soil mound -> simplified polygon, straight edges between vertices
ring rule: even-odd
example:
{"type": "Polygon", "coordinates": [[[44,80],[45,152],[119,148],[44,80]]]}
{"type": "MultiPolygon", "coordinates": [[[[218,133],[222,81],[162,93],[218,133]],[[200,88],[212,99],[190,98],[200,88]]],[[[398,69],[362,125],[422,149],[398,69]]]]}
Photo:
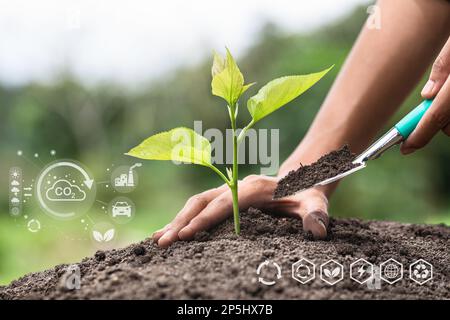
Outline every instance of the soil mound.
{"type": "Polygon", "coordinates": [[[80,290],[69,290],[63,285],[68,265],[59,265],[52,269],[27,275],[0,289],[1,299],[190,299],[411,299],[450,299],[450,255],[449,251],[450,228],[442,225],[431,226],[402,224],[393,222],[365,222],[354,219],[331,219],[329,237],[322,241],[312,241],[309,235],[302,231],[301,221],[291,218],[267,215],[256,209],[249,209],[242,217],[242,234],[239,238],[233,234],[233,220],[229,219],[211,231],[199,234],[194,241],[176,243],[168,249],[160,249],[149,239],[123,249],[97,252],[93,257],[83,259],[78,265],[81,272],[80,290]],[[361,257],[377,266],[391,257],[404,265],[403,279],[393,284],[388,284],[382,281],[379,289],[358,283],[350,279],[350,264],[361,257]],[[409,265],[422,257],[434,266],[433,279],[422,286],[409,279],[409,265]],[[315,279],[304,285],[292,278],[291,265],[303,257],[316,264],[315,279]],[[332,286],[320,279],[320,265],[332,259],[343,265],[343,280],[332,286]],[[262,277],[276,279],[276,284],[267,286],[259,282],[256,272],[259,265],[266,260],[277,263],[281,269],[281,279],[274,277],[276,270],[264,269],[262,277]]]}

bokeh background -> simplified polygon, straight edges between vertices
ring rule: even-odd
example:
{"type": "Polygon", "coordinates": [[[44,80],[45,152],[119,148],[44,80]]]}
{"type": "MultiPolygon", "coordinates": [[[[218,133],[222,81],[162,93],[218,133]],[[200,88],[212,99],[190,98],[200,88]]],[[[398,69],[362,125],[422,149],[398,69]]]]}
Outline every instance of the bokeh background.
{"type": "MultiPolygon", "coordinates": [[[[363,0],[271,1],[248,0],[226,5],[221,1],[98,1],[95,5],[89,1],[0,1],[0,229],[0,284],[6,284],[25,273],[41,270],[56,264],[75,262],[97,250],[79,221],[60,222],[47,218],[33,200],[24,206],[24,213],[42,221],[42,230],[37,233],[27,232],[25,217],[13,218],[8,214],[8,173],[11,166],[22,166],[26,180],[34,179],[44,164],[59,158],[75,159],[86,165],[98,181],[109,179],[105,168],[134,162],[122,155],[148,135],[177,126],[192,127],[194,120],[203,120],[203,128],[217,128],[224,130],[229,127],[226,110],[221,100],[210,94],[210,68],[213,48],[222,52],[225,45],[231,48],[247,80],[261,85],[278,76],[319,71],[335,63],[333,71],[299,99],[258,124],[257,128],[280,129],[280,163],[284,160],[303,137],[368,15],[367,8],[371,3],[363,0]],[[17,156],[17,150],[23,150],[23,156],[17,156]],[[56,150],[56,156],[50,156],[50,150],[56,150]]],[[[366,169],[343,182],[330,202],[333,216],[421,223],[450,223],[450,151],[446,137],[438,136],[426,149],[404,158],[397,151],[389,152],[366,169]]],[[[141,240],[172,219],[189,195],[220,184],[219,179],[206,168],[191,166],[175,166],[168,162],[146,162],[139,170],[140,185],[130,196],[138,209],[131,223],[118,227],[120,247],[141,240]]],[[[419,90],[415,90],[392,120],[390,126],[420,100],[419,90]]],[[[117,195],[100,186],[97,199],[107,202],[117,195]]],[[[90,214],[94,219],[106,219],[97,202],[90,214]]],[[[240,174],[259,173],[258,166],[243,166],[240,174]]],[[[249,117],[243,107],[240,117],[241,126],[248,122],[249,117]]],[[[246,98],[256,92],[256,86],[246,93],[246,98]]]]}

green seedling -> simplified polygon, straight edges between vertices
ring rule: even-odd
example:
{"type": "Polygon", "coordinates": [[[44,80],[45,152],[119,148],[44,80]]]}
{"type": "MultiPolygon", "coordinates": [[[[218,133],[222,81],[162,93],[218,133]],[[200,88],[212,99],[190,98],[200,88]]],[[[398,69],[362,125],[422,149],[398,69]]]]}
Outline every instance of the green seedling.
{"type": "Polygon", "coordinates": [[[232,194],[235,232],[240,234],[240,222],[238,200],[238,146],[245,136],[247,131],[259,121],[299,96],[321,79],[332,67],[318,73],[280,77],[271,81],[261,88],[257,94],[248,99],[247,107],[252,119],[238,134],[236,123],[239,106],[238,102],[243,93],[249,89],[255,83],[245,84],[243,75],[231,54],[227,48],[226,57],[221,56],[215,52],[212,69],[212,94],[222,98],[226,101],[233,134],[233,161],[232,168],[226,167],[226,175],[218,169],[211,161],[211,146],[208,140],[191,129],[182,127],[174,129],[151,136],[125,154],[138,158],[150,160],[169,160],[184,163],[188,163],[200,165],[210,168],[223,180],[230,189],[232,194]]]}

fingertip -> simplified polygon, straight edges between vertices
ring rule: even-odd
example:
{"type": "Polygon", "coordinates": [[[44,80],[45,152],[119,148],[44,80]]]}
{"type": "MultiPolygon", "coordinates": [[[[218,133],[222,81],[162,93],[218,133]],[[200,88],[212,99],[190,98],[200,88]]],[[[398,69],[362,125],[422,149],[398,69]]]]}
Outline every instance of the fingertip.
{"type": "Polygon", "coordinates": [[[194,236],[196,232],[195,231],[192,227],[188,225],[179,231],[178,235],[179,239],[185,241],[185,240],[189,240],[194,236]]]}
{"type": "Polygon", "coordinates": [[[174,242],[178,239],[178,237],[176,233],[172,230],[169,230],[159,239],[157,243],[159,247],[163,248],[167,248],[168,247],[174,242]]]}
{"type": "Polygon", "coordinates": [[[173,241],[165,239],[160,239],[157,243],[158,247],[159,247],[164,249],[169,247],[173,242],[173,241]]]}
{"type": "Polygon", "coordinates": [[[312,233],[314,239],[322,239],[326,238],[327,234],[328,219],[328,215],[324,212],[320,211],[316,211],[307,214],[303,219],[303,227],[304,231],[312,233]]]}
{"type": "Polygon", "coordinates": [[[450,136],[450,124],[446,126],[443,130],[444,134],[448,136],[449,138],[450,136]]]}
{"type": "Polygon", "coordinates": [[[158,242],[159,239],[169,230],[170,226],[170,224],[168,224],[163,227],[163,228],[157,230],[153,233],[151,237],[154,242],[158,242]]]}
{"type": "Polygon", "coordinates": [[[401,148],[401,153],[404,155],[409,155],[415,152],[416,150],[417,149],[409,148],[403,148],[402,150],[401,148]]]}
{"type": "Polygon", "coordinates": [[[423,88],[421,92],[422,97],[426,99],[429,99],[433,97],[433,91],[435,87],[435,81],[429,79],[423,88]]]}
{"type": "Polygon", "coordinates": [[[160,229],[156,231],[152,234],[151,238],[152,236],[153,241],[157,242],[159,239],[163,234],[163,229],[160,229]]]}
{"type": "Polygon", "coordinates": [[[409,145],[402,144],[402,146],[400,148],[400,152],[404,155],[408,155],[414,153],[417,149],[413,147],[407,146],[409,145]]]}

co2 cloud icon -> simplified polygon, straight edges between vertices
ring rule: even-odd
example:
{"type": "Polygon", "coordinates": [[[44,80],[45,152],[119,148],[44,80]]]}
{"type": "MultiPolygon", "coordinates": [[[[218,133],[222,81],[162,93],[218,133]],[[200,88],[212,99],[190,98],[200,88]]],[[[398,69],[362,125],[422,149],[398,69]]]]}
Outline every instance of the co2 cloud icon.
{"type": "Polygon", "coordinates": [[[79,186],[72,184],[68,181],[64,179],[56,181],[46,192],[46,197],[49,201],[53,201],[57,202],[62,201],[82,201],[86,199],[86,194],[79,186]]]}

